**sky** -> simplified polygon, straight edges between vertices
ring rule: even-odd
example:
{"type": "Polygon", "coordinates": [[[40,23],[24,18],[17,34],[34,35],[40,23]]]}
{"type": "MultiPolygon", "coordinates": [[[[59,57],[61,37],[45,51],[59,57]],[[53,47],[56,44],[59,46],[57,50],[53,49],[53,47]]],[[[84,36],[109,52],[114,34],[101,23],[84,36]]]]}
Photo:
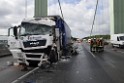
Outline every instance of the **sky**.
{"type": "MultiPolygon", "coordinates": [[[[94,11],[95,13],[96,0],[60,0],[63,12],[64,18],[65,22],[66,21],[70,28],[72,32],[72,36],[75,37],[82,38],[90,35],[90,33],[93,21],[94,11]]],[[[10,27],[21,23],[21,22],[25,17],[25,0],[0,0],[0,35],[6,35],[7,33],[7,29],[10,27]]],[[[109,10],[109,0],[99,0],[98,10],[97,11],[96,18],[94,26],[92,35],[97,34],[95,35],[104,34],[109,34],[110,32],[110,27],[109,10]]],[[[61,15],[59,7],[57,0],[48,0],[48,15],[61,15]]],[[[27,5],[27,17],[29,18],[34,16],[34,0],[27,0],[28,4],[27,5]]]]}

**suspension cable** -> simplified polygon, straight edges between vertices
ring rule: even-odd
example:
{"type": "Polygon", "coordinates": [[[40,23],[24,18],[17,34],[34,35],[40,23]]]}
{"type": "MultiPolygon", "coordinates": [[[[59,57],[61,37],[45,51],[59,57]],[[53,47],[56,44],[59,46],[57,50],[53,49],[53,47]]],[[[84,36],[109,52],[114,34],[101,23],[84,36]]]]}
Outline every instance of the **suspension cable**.
{"type": "Polygon", "coordinates": [[[58,0],[59,5],[62,17],[64,20],[63,10],[62,12],[61,4],[60,0],[58,0]]]}
{"type": "Polygon", "coordinates": [[[97,10],[98,6],[98,0],[97,1],[95,11],[94,15],[93,22],[90,34],[90,38],[91,37],[94,26],[96,15],[97,10]]]}

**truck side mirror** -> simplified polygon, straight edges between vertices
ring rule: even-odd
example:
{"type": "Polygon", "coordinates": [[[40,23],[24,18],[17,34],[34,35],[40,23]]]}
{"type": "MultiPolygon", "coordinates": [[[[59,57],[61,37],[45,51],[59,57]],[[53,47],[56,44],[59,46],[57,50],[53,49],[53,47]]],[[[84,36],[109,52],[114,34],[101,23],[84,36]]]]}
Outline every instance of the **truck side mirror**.
{"type": "Polygon", "coordinates": [[[18,39],[17,34],[18,36],[18,33],[17,29],[18,29],[15,25],[13,28],[13,33],[15,37],[15,39],[18,39]]]}
{"type": "Polygon", "coordinates": [[[8,36],[10,36],[10,32],[12,28],[11,26],[8,30],[8,36]]]}
{"type": "Polygon", "coordinates": [[[119,37],[117,37],[117,41],[119,41],[119,37]]]}

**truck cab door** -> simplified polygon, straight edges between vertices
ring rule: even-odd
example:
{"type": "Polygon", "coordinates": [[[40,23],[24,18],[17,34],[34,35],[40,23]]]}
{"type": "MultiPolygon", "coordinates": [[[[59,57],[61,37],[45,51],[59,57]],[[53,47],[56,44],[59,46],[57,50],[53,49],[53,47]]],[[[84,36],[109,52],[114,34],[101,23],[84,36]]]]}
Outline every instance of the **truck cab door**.
{"type": "Polygon", "coordinates": [[[18,41],[19,28],[17,28],[17,30],[14,30],[16,28],[12,27],[8,29],[8,46],[9,46],[9,48],[15,48],[18,47],[19,44],[17,45],[17,43],[19,43],[19,41],[18,41]],[[16,32],[15,31],[16,31],[16,32]],[[15,33],[14,33],[15,32],[15,33]]]}

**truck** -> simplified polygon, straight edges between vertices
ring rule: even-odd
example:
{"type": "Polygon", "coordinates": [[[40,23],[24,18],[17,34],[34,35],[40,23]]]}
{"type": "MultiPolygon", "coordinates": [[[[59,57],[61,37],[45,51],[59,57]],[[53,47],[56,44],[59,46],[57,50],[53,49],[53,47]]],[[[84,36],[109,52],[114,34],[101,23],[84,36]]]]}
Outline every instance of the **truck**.
{"type": "Polygon", "coordinates": [[[56,62],[60,60],[61,56],[66,56],[66,52],[67,52],[70,50],[71,46],[71,31],[67,24],[66,23],[61,17],[56,15],[57,16],[36,17],[38,18],[36,18],[24,19],[19,26],[16,26],[9,28],[8,33],[8,43],[9,49],[17,63],[21,64],[25,64],[27,66],[35,65],[36,66],[40,66],[45,62],[49,62],[51,63],[56,62]]]}
{"type": "Polygon", "coordinates": [[[123,33],[121,34],[112,34],[110,40],[110,41],[112,45],[112,47],[117,47],[121,48],[124,47],[124,34],[123,33]]]}

